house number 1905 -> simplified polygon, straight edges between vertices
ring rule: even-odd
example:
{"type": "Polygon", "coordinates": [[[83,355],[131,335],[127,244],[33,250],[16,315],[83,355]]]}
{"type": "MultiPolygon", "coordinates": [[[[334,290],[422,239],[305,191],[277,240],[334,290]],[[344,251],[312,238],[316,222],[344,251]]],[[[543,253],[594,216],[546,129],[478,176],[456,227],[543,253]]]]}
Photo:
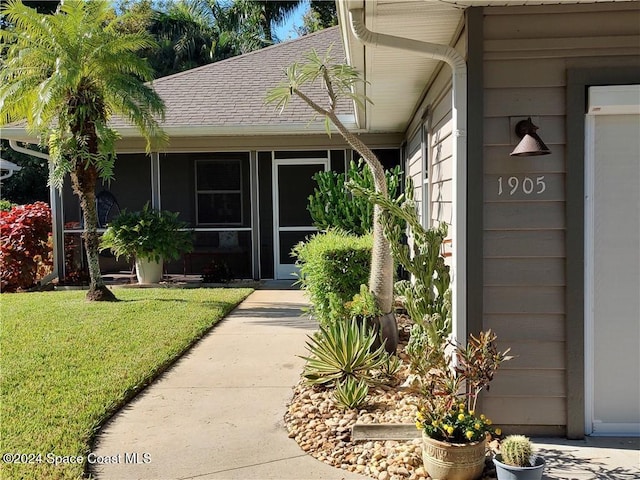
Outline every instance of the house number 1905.
{"type": "Polygon", "coordinates": [[[498,179],[498,196],[502,195],[507,192],[511,195],[514,195],[519,189],[526,195],[536,194],[538,195],[543,193],[546,189],[545,176],[538,176],[534,179],[530,177],[526,176],[523,179],[515,176],[505,177],[500,176],[498,179]]]}

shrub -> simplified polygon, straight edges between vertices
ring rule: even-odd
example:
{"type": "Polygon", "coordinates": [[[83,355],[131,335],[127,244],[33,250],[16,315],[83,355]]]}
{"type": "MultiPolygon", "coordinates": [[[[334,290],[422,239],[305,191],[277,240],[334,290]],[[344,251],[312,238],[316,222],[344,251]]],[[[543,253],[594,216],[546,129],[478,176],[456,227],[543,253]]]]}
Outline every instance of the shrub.
{"type": "Polygon", "coordinates": [[[372,371],[380,368],[385,359],[383,345],[376,350],[372,349],[376,336],[374,332],[365,325],[360,324],[357,320],[353,319],[349,321],[338,321],[328,326],[321,326],[318,332],[313,335],[307,343],[307,347],[311,355],[307,357],[301,357],[306,360],[303,375],[309,384],[331,386],[350,377],[368,382],[373,382],[372,371]]]}
{"type": "Polygon", "coordinates": [[[334,400],[338,406],[347,409],[355,409],[360,407],[364,402],[368,394],[369,386],[365,380],[356,381],[353,377],[349,377],[343,382],[337,382],[334,392],[334,400]]]}
{"type": "MultiPolygon", "coordinates": [[[[314,225],[322,230],[337,228],[356,235],[363,235],[372,231],[373,223],[373,204],[363,197],[354,197],[346,187],[347,179],[363,188],[374,190],[374,184],[372,174],[361,159],[358,163],[351,161],[347,174],[332,171],[320,172],[313,176],[319,186],[309,198],[308,209],[312,217],[314,225]]],[[[393,169],[386,171],[387,183],[390,198],[395,198],[399,192],[400,181],[402,173],[398,166],[393,169]]]]}
{"type": "Polygon", "coordinates": [[[0,199],[0,211],[4,211],[7,212],[11,210],[11,209],[14,205],[8,200],[6,200],[2,199],[1,201],[0,199]]]}
{"type": "Polygon", "coordinates": [[[344,318],[346,313],[344,304],[352,299],[354,295],[358,293],[361,285],[367,283],[369,274],[372,244],[372,237],[368,235],[360,237],[332,230],[312,236],[307,242],[300,243],[294,247],[293,254],[297,259],[295,264],[300,268],[298,283],[308,292],[313,312],[320,323],[326,325],[344,318]]]}
{"type": "Polygon", "coordinates": [[[0,211],[0,290],[5,291],[13,291],[30,288],[35,285],[39,275],[43,275],[51,271],[52,264],[51,253],[51,247],[48,241],[52,228],[50,207],[42,201],[31,204],[12,207],[9,211],[0,211]]]}

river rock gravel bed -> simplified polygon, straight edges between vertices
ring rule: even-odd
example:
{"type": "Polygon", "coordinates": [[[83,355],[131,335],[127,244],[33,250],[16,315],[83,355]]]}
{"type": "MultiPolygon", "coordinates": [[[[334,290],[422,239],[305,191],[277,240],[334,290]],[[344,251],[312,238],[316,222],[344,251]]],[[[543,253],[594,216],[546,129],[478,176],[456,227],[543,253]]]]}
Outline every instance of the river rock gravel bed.
{"type": "MultiPolygon", "coordinates": [[[[362,410],[343,410],[334,403],[332,391],[309,386],[300,381],[294,388],[293,397],[284,418],[290,437],[296,440],[302,450],[319,460],[338,468],[358,473],[379,480],[420,480],[429,478],[422,465],[421,439],[402,441],[393,440],[379,441],[351,441],[351,429],[355,423],[415,423],[417,397],[409,388],[402,386],[408,376],[408,362],[404,350],[411,322],[405,318],[400,318],[401,343],[397,354],[404,363],[390,385],[372,387],[362,410]]],[[[495,470],[488,459],[483,480],[495,479],[495,470]]]]}

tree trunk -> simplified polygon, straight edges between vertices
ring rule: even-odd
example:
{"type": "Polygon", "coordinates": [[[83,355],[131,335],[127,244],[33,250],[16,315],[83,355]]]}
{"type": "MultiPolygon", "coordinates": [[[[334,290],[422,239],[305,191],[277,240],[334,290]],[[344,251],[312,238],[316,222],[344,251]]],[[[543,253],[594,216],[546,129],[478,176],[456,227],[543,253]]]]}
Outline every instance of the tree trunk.
{"type": "MultiPolygon", "coordinates": [[[[382,313],[378,320],[380,337],[385,343],[385,350],[389,353],[395,353],[399,340],[399,334],[397,324],[393,310],[393,259],[389,241],[384,235],[384,229],[380,218],[383,211],[379,205],[374,204],[373,231],[373,244],[371,266],[369,281],[369,288],[375,299],[378,307],[382,313]]],[[[376,155],[355,135],[349,131],[339,119],[333,110],[326,110],[318,105],[306,95],[297,89],[292,90],[297,95],[314,110],[318,113],[329,118],[349,145],[357,151],[362,157],[372,173],[376,192],[388,198],[388,192],[384,170],[376,155]]],[[[329,92],[332,105],[336,103],[330,87],[329,92]]]]}
{"type": "MultiPolygon", "coordinates": [[[[378,320],[380,337],[385,343],[385,350],[390,354],[395,352],[399,342],[399,334],[397,324],[393,310],[393,288],[394,264],[390,244],[384,233],[381,217],[383,209],[375,203],[373,215],[373,244],[371,266],[369,281],[369,288],[376,300],[382,314],[378,320]]],[[[378,193],[388,197],[386,178],[381,164],[373,152],[362,142],[342,125],[337,117],[331,119],[345,139],[364,159],[373,175],[375,188],[378,193]]]]}
{"type": "Polygon", "coordinates": [[[116,297],[105,284],[100,271],[99,262],[99,238],[97,230],[98,223],[95,196],[95,191],[98,175],[96,168],[93,164],[86,165],[82,161],[76,162],[76,166],[71,174],[72,184],[74,192],[79,198],[84,220],[84,231],[82,235],[84,242],[90,278],[90,284],[86,299],[93,301],[117,301],[116,297]]]}

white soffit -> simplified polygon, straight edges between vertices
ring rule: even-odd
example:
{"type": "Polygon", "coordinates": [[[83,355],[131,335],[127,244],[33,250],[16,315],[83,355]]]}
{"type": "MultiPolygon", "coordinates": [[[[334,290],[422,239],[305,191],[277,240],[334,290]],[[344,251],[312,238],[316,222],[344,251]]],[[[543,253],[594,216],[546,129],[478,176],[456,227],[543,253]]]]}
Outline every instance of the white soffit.
{"type": "MultiPolygon", "coordinates": [[[[366,94],[374,104],[367,104],[365,113],[357,106],[359,126],[369,132],[404,132],[425,90],[441,62],[420,57],[416,54],[381,46],[373,47],[365,46],[353,36],[349,22],[348,9],[364,8],[366,28],[374,32],[438,44],[452,45],[457,39],[464,17],[464,9],[473,6],[508,6],[598,3],[604,0],[379,0],[338,0],[338,14],[348,62],[359,71],[364,73],[365,79],[370,83],[365,86],[366,94]]],[[[450,72],[449,67],[445,65],[446,72],[450,72]]]]}
{"type": "MultiPolygon", "coordinates": [[[[365,79],[371,83],[366,86],[366,93],[373,103],[366,106],[366,123],[362,124],[363,116],[359,117],[362,127],[371,132],[403,132],[418,102],[424,93],[426,86],[441,62],[420,57],[413,53],[381,46],[373,47],[366,47],[355,39],[348,23],[342,25],[345,46],[349,52],[347,56],[350,63],[357,69],[365,74],[365,79]]],[[[365,25],[374,32],[439,44],[451,45],[463,19],[464,9],[457,6],[438,1],[418,0],[399,1],[395,0],[362,1],[344,2],[341,6],[340,22],[346,22],[349,8],[365,8],[365,25]]]]}

